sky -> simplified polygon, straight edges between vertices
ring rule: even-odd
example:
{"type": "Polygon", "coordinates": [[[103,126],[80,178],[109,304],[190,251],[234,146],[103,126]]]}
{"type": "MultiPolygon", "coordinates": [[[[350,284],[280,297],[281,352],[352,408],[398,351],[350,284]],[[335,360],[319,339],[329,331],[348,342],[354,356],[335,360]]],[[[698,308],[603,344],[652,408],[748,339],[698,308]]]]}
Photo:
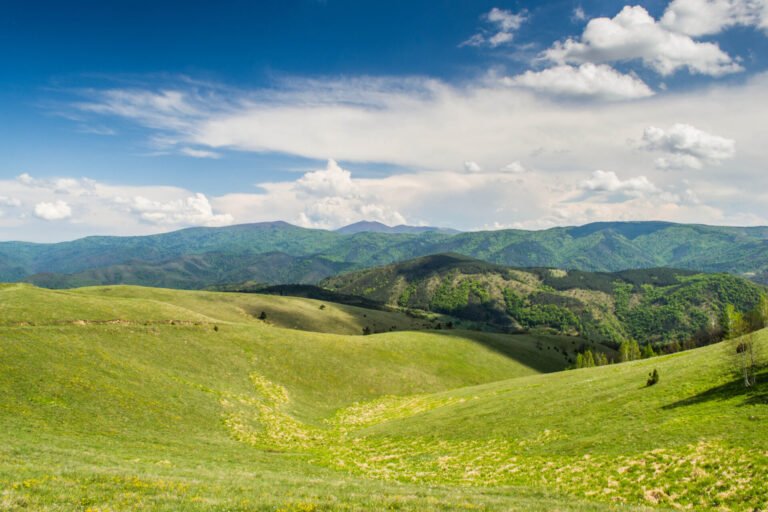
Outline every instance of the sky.
{"type": "Polygon", "coordinates": [[[0,3],[0,240],[54,242],[92,235],[143,235],[194,226],[214,226],[280,220],[306,227],[332,229],[361,220],[473,230],[510,228],[537,229],[599,221],[651,220],[722,225],[768,225],[768,0],[680,0],[625,3],[614,1],[343,1],[335,0],[132,2],[128,1],[28,2],[0,3]]]}

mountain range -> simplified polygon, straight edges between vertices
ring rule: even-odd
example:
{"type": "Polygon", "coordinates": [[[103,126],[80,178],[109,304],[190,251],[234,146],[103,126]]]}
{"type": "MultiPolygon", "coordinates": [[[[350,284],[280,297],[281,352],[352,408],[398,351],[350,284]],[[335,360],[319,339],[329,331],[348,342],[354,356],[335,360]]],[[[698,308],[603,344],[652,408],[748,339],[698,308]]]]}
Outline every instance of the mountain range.
{"type": "Polygon", "coordinates": [[[0,242],[0,281],[24,281],[47,287],[64,288],[86,285],[121,283],[194,289],[227,282],[258,281],[270,284],[315,283],[324,278],[350,271],[384,265],[432,254],[451,252],[502,265],[520,267],[547,267],[588,271],[611,272],[635,268],[671,267],[707,272],[726,272],[768,285],[768,227],[729,227],[657,222],[607,222],[534,231],[508,229],[504,230],[449,233],[437,228],[397,227],[385,232],[375,223],[351,225],[336,231],[302,228],[283,222],[271,222],[214,228],[198,227],[149,236],[113,237],[88,237],[68,242],[45,244],[22,242],[0,242]]]}

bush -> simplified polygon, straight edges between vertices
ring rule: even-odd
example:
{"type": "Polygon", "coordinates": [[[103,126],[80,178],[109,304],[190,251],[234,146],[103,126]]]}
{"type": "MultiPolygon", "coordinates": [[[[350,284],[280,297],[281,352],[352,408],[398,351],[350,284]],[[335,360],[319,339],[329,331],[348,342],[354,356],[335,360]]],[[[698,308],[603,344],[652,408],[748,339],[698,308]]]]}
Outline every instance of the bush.
{"type": "Polygon", "coordinates": [[[649,377],[647,381],[647,386],[649,387],[654,385],[659,382],[659,374],[656,368],[651,373],[649,373],[649,377]]]}
{"type": "Polygon", "coordinates": [[[262,311],[259,316],[258,319],[262,320],[266,320],[267,316],[265,312],[263,311],[262,311]]]}
{"type": "Polygon", "coordinates": [[[371,328],[369,326],[365,326],[362,331],[362,334],[365,335],[370,335],[372,332],[371,328]]]}

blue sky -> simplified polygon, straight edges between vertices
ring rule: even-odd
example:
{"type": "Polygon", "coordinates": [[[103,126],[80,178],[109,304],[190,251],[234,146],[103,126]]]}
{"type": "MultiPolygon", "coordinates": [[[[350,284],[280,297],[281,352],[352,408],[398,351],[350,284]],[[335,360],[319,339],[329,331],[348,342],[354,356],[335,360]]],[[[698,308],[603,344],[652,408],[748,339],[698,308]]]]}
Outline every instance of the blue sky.
{"type": "Polygon", "coordinates": [[[93,234],[145,234],[194,225],[217,225],[280,219],[309,227],[332,228],[362,219],[394,223],[449,225],[461,229],[540,228],[602,220],[664,220],[741,225],[768,224],[766,150],[761,136],[766,116],[768,2],[764,0],[683,0],[643,2],[349,2],[311,0],[287,2],[26,2],[0,5],[0,117],[0,239],[51,241],[93,234]]]}

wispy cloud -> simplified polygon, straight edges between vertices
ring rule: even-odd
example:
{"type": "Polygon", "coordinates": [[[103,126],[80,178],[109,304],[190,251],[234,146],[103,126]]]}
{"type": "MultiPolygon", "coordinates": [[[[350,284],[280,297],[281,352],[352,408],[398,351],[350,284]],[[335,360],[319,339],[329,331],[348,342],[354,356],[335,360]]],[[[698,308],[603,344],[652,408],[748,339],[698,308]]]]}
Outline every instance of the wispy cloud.
{"type": "Polygon", "coordinates": [[[514,13],[508,10],[495,7],[481,17],[489,27],[477,33],[461,43],[459,46],[472,46],[476,47],[485,46],[493,48],[510,43],[514,38],[514,32],[519,29],[523,22],[527,19],[527,15],[524,11],[519,13],[514,13]]]}

